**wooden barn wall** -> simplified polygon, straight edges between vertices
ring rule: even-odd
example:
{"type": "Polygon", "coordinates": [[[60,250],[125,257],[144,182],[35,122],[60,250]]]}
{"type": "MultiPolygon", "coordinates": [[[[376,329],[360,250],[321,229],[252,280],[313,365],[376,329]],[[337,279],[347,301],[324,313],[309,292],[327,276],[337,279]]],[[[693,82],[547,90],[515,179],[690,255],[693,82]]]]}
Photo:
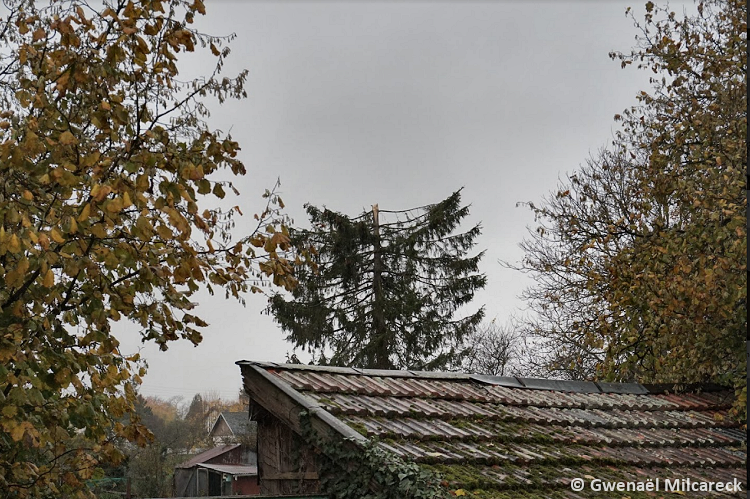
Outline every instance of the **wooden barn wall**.
{"type": "Polygon", "coordinates": [[[175,496],[192,497],[208,496],[209,492],[208,475],[208,470],[194,467],[187,469],[175,469],[174,482],[175,496]]]}
{"type": "Polygon", "coordinates": [[[243,449],[239,447],[223,453],[213,458],[206,460],[205,463],[210,464],[220,464],[235,465],[246,464],[243,461],[243,449]]]}
{"type": "Polygon", "coordinates": [[[256,405],[252,410],[253,418],[258,424],[258,469],[261,494],[314,494],[319,492],[320,488],[318,477],[319,470],[313,449],[306,444],[298,435],[266,411],[256,405]]]}
{"type": "Polygon", "coordinates": [[[195,480],[193,476],[195,468],[186,469],[176,468],[174,474],[174,491],[176,496],[194,497],[198,494],[195,488],[195,480]]]}

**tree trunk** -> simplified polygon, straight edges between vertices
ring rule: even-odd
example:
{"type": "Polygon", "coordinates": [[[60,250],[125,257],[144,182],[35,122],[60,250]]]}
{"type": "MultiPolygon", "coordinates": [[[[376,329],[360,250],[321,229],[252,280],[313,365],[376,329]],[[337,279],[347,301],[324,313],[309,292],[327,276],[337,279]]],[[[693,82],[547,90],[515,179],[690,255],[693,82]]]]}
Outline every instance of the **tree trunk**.
{"type": "Polygon", "coordinates": [[[371,343],[373,349],[371,353],[371,361],[376,368],[381,369],[388,369],[392,367],[388,357],[388,333],[384,313],[384,305],[382,281],[382,275],[383,269],[381,255],[381,244],[379,222],[379,213],[378,206],[376,203],[373,207],[373,231],[374,239],[373,244],[374,248],[373,253],[373,310],[372,314],[373,322],[373,340],[371,343]]]}

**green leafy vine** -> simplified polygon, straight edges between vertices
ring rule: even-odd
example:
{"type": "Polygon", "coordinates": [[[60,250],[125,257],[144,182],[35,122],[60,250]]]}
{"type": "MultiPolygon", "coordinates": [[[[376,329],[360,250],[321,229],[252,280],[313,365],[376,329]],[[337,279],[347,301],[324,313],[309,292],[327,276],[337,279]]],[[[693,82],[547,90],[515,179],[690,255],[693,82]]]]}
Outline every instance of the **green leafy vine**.
{"type": "Polygon", "coordinates": [[[301,411],[300,418],[303,438],[320,453],[320,480],[323,491],[336,499],[438,499],[452,497],[438,475],[413,463],[407,462],[379,447],[376,440],[370,439],[362,443],[351,438],[337,439],[324,439],[314,431],[307,411],[301,411]]]}

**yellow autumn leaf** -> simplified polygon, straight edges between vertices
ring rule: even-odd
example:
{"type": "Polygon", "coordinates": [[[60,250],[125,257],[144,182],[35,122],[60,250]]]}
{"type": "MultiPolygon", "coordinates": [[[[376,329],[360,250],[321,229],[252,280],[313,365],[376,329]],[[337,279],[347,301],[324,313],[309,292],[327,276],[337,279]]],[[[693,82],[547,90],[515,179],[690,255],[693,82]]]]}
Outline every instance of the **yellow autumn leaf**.
{"type": "Polygon", "coordinates": [[[78,217],[78,221],[81,222],[85,221],[89,218],[90,214],[90,203],[87,203],[82,210],[78,217]]]}
{"type": "Polygon", "coordinates": [[[43,286],[47,288],[51,288],[54,284],[54,274],[53,272],[50,268],[45,275],[43,282],[43,286]]]}
{"type": "Polygon", "coordinates": [[[53,241],[54,241],[61,244],[65,242],[65,240],[57,229],[53,227],[50,231],[50,235],[53,241]]]}
{"type": "Polygon", "coordinates": [[[123,208],[123,202],[122,198],[117,198],[110,200],[106,205],[106,210],[111,213],[116,213],[120,212],[123,208]]]}
{"type": "Polygon", "coordinates": [[[90,232],[95,236],[101,238],[107,237],[107,231],[103,224],[93,224],[89,229],[90,232]]]}
{"type": "Polygon", "coordinates": [[[59,93],[60,92],[66,89],[67,87],[71,72],[67,71],[60,75],[56,82],[56,89],[59,93]]]}
{"type": "Polygon", "coordinates": [[[195,0],[191,7],[192,7],[200,13],[200,14],[205,15],[206,13],[205,7],[202,0],[195,0]]]}
{"type": "Polygon", "coordinates": [[[92,198],[96,201],[100,202],[106,198],[112,190],[111,186],[98,184],[92,188],[91,193],[92,198]]]}
{"type": "Polygon", "coordinates": [[[93,151],[92,153],[85,156],[80,162],[81,166],[88,167],[94,166],[101,158],[101,153],[98,151],[93,151]]]}
{"type": "Polygon", "coordinates": [[[16,234],[13,234],[10,238],[9,242],[8,243],[8,250],[13,253],[17,253],[21,251],[20,241],[19,240],[16,234]]]}
{"type": "Polygon", "coordinates": [[[455,496],[465,496],[467,495],[465,490],[463,489],[458,489],[454,491],[455,496]]]}
{"type": "Polygon", "coordinates": [[[27,429],[34,427],[28,421],[24,421],[20,423],[11,427],[10,432],[9,432],[13,441],[18,442],[22,440],[25,433],[27,429]]]}
{"type": "Polygon", "coordinates": [[[42,233],[40,233],[38,237],[40,246],[45,250],[49,249],[49,239],[46,234],[42,233]]]}
{"type": "Polygon", "coordinates": [[[168,240],[172,238],[173,238],[174,234],[172,232],[167,226],[163,224],[159,224],[156,229],[157,234],[164,240],[168,240]]]}
{"type": "Polygon", "coordinates": [[[73,145],[78,143],[78,141],[73,135],[70,131],[64,131],[60,136],[58,140],[58,142],[62,145],[73,145]]]}

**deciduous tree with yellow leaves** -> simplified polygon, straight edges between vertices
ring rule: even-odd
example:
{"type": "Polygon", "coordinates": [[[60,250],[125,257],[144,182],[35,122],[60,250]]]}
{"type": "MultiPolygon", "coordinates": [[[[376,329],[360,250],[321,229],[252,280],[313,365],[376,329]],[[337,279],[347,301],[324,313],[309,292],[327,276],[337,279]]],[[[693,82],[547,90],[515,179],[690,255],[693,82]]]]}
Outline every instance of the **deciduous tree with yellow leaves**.
{"type": "Polygon", "coordinates": [[[274,192],[267,192],[266,209],[243,237],[232,237],[239,206],[225,211],[216,206],[233,184],[215,177],[222,169],[241,176],[246,170],[238,157],[239,145],[228,136],[208,127],[205,97],[223,100],[244,97],[245,72],[234,78],[220,77],[230,39],[204,35],[193,28],[194,17],[205,13],[202,0],[105,0],[102,4],[73,0],[53,0],[46,5],[30,0],[7,0],[0,14],[0,388],[0,496],[6,498],[85,496],[83,485],[101,461],[119,457],[113,440],[123,438],[142,443],[149,435],[141,425],[121,423],[133,409],[134,389],[143,373],[136,356],[124,357],[110,329],[112,322],[130,320],[146,340],[153,340],[166,350],[168,342],[182,338],[198,344],[204,322],[195,313],[191,295],[204,286],[241,300],[261,279],[270,278],[277,286],[294,287],[291,264],[284,256],[288,245],[281,202],[274,192]],[[187,82],[178,80],[177,57],[201,48],[211,52],[217,61],[210,75],[187,82]]]}
{"type": "Polygon", "coordinates": [[[574,377],[594,375],[607,379],[679,383],[710,381],[736,387],[738,417],[746,417],[747,243],[746,193],[747,145],[747,7],[744,0],[707,0],[696,3],[694,14],[677,13],[648,1],[644,20],[637,23],[639,44],[630,54],[611,53],[624,67],[633,64],[653,72],[651,91],[640,92],[637,105],[614,117],[623,124],[611,148],[590,160],[541,204],[531,206],[540,224],[523,245],[526,255],[521,268],[535,275],[537,284],[526,292],[532,306],[540,314],[528,325],[551,355],[550,368],[574,377]]]}

